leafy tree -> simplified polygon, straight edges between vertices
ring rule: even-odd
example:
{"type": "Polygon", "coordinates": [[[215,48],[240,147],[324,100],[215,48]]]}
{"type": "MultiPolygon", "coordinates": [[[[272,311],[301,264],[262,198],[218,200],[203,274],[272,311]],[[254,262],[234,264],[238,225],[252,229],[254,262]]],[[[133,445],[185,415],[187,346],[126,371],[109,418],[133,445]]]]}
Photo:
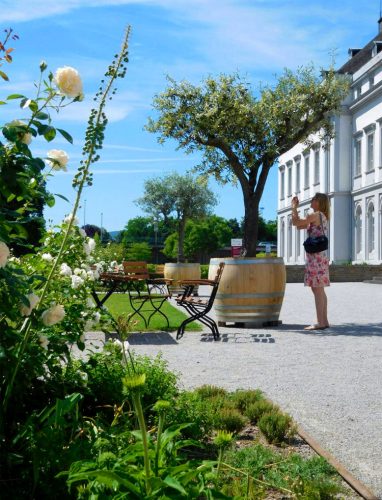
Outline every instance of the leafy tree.
{"type": "Polygon", "coordinates": [[[144,196],[136,202],[142,209],[156,219],[162,217],[164,222],[168,222],[171,214],[175,214],[175,218],[177,222],[178,248],[177,262],[184,262],[185,258],[184,253],[184,243],[185,229],[187,220],[202,217],[208,214],[210,208],[216,204],[216,198],[212,191],[208,188],[206,180],[201,178],[195,178],[189,174],[181,175],[177,173],[173,173],[160,178],[150,179],[145,182],[144,196]]]}
{"type": "Polygon", "coordinates": [[[188,254],[194,255],[203,253],[208,255],[220,248],[230,244],[230,240],[233,236],[232,230],[228,223],[224,218],[213,215],[214,216],[207,217],[200,221],[189,221],[189,229],[186,233],[185,248],[185,252],[188,254]]]}
{"type": "MultiPolygon", "coordinates": [[[[154,222],[153,217],[145,217],[139,216],[129,220],[125,226],[121,239],[122,243],[127,246],[134,242],[143,242],[152,243],[155,237],[154,222]]],[[[175,223],[171,217],[167,217],[167,223],[163,220],[158,220],[158,234],[162,242],[176,227],[175,223]]]]}
{"type": "Polygon", "coordinates": [[[146,127],[150,132],[157,133],[159,142],[163,143],[168,139],[175,139],[179,144],[178,149],[184,149],[186,153],[203,152],[202,162],[195,169],[206,175],[212,175],[221,183],[238,182],[241,186],[244,203],[244,233],[243,237],[244,255],[255,257],[258,231],[259,205],[270,168],[274,165],[278,157],[299,142],[308,140],[309,135],[318,132],[324,141],[334,136],[331,117],[338,110],[349,89],[348,80],[336,74],[332,68],[323,78],[317,75],[313,67],[305,67],[294,73],[288,70],[279,78],[274,88],[263,87],[256,99],[245,81],[237,75],[222,75],[215,79],[209,76],[199,87],[185,81],[178,83],[170,77],[168,88],[154,99],[154,107],[160,114],[156,120],[150,119],[146,127]]]}
{"type": "Polygon", "coordinates": [[[151,261],[151,257],[152,253],[151,248],[145,241],[140,243],[132,243],[127,250],[126,255],[126,260],[131,261],[151,261]]]}

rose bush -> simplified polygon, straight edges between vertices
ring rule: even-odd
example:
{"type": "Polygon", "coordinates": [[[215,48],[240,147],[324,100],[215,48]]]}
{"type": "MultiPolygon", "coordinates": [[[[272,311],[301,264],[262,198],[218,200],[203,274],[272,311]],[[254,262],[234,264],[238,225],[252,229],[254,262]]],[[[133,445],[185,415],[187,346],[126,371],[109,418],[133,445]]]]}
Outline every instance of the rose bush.
{"type": "MultiPolygon", "coordinates": [[[[121,50],[109,67],[95,98],[98,107],[91,112],[83,150],[83,159],[73,181],[76,197],[72,212],[61,224],[46,231],[42,215],[44,205],[54,205],[54,197],[46,190],[46,178],[57,170],[67,168],[69,157],[64,150],[50,149],[44,159],[34,155],[32,139],[38,136],[51,143],[58,133],[71,144],[73,138],[65,131],[53,126],[51,114],[83,98],[81,77],[77,71],[69,67],[59,68],[54,75],[47,71],[47,63],[40,63],[40,77],[36,85],[36,95],[31,97],[20,94],[10,94],[0,105],[17,105],[23,114],[22,121],[18,118],[0,127],[4,139],[0,139],[0,173],[2,180],[0,195],[0,462],[3,494],[15,498],[55,496],[54,476],[61,466],[56,457],[63,457],[70,450],[73,434],[79,431],[80,417],[77,405],[82,395],[73,394],[73,386],[67,382],[68,369],[71,365],[73,346],[84,350],[84,333],[95,326],[106,330],[111,320],[107,312],[96,310],[90,293],[102,267],[92,256],[95,244],[76,224],[76,214],[84,186],[92,183],[90,166],[98,160],[107,121],[104,108],[110,94],[115,92],[113,83],[117,77],[124,77],[126,71],[128,30],[121,50]],[[40,220],[39,230],[33,239],[28,227],[40,220]],[[48,476],[45,486],[37,493],[40,475],[48,476]],[[77,407],[77,415],[67,421],[65,415],[72,412],[77,407]],[[54,422],[47,416],[57,412],[54,422]]],[[[83,387],[86,382],[79,377],[77,387],[83,387]]]]}

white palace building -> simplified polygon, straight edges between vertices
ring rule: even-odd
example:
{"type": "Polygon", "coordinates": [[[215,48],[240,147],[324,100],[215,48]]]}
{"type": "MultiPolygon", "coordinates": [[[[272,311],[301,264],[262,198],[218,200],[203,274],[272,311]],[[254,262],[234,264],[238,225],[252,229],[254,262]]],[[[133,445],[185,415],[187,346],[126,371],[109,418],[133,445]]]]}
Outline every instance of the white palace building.
{"type": "Polygon", "coordinates": [[[304,264],[304,250],[302,244],[306,236],[306,231],[298,230],[292,225],[291,214],[291,199],[295,193],[300,199],[299,211],[301,218],[309,211],[311,199],[316,192],[328,193],[331,203],[331,214],[329,234],[330,242],[329,255],[331,263],[357,263],[382,264],[382,17],[378,22],[379,34],[362,49],[349,49],[349,59],[337,72],[351,76],[351,92],[343,103],[341,113],[334,118],[335,137],[327,148],[323,149],[323,144],[317,141],[308,149],[300,142],[279,158],[278,227],[278,255],[283,257],[286,264],[304,264]]]}

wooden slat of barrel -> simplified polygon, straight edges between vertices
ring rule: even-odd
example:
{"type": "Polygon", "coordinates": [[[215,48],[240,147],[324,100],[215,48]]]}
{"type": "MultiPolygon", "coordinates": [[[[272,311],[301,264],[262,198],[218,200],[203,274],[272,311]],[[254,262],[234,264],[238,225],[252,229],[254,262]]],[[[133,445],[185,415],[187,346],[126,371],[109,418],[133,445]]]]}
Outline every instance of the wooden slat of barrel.
{"type": "Polygon", "coordinates": [[[270,258],[260,259],[252,258],[236,259],[224,258],[222,259],[211,259],[209,275],[214,273],[219,262],[225,262],[225,268],[214,304],[217,320],[221,323],[243,323],[247,326],[261,326],[266,323],[278,321],[283,299],[285,287],[285,266],[282,258],[270,258]]]}
{"type": "Polygon", "coordinates": [[[200,279],[201,276],[200,265],[199,263],[166,263],[164,269],[164,277],[170,279],[174,280],[169,287],[172,294],[177,294],[182,292],[183,288],[179,286],[179,280],[185,280],[200,279]]]}

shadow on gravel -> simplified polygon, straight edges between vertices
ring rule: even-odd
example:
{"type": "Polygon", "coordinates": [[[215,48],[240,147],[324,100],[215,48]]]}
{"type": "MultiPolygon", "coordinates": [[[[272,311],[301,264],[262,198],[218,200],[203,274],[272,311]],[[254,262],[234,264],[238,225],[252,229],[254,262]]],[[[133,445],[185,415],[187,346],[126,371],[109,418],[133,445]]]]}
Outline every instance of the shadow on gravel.
{"type": "Polygon", "coordinates": [[[133,333],[129,336],[128,340],[130,345],[142,345],[146,344],[155,345],[168,345],[173,344],[175,345],[179,343],[167,332],[152,332],[150,333],[133,333]]]}
{"type": "Polygon", "coordinates": [[[355,323],[344,323],[339,325],[333,325],[324,330],[317,330],[307,331],[303,328],[307,325],[289,324],[283,324],[278,327],[278,329],[300,333],[305,335],[324,336],[349,336],[368,337],[373,336],[382,337],[382,323],[357,324],[355,323]]]}

